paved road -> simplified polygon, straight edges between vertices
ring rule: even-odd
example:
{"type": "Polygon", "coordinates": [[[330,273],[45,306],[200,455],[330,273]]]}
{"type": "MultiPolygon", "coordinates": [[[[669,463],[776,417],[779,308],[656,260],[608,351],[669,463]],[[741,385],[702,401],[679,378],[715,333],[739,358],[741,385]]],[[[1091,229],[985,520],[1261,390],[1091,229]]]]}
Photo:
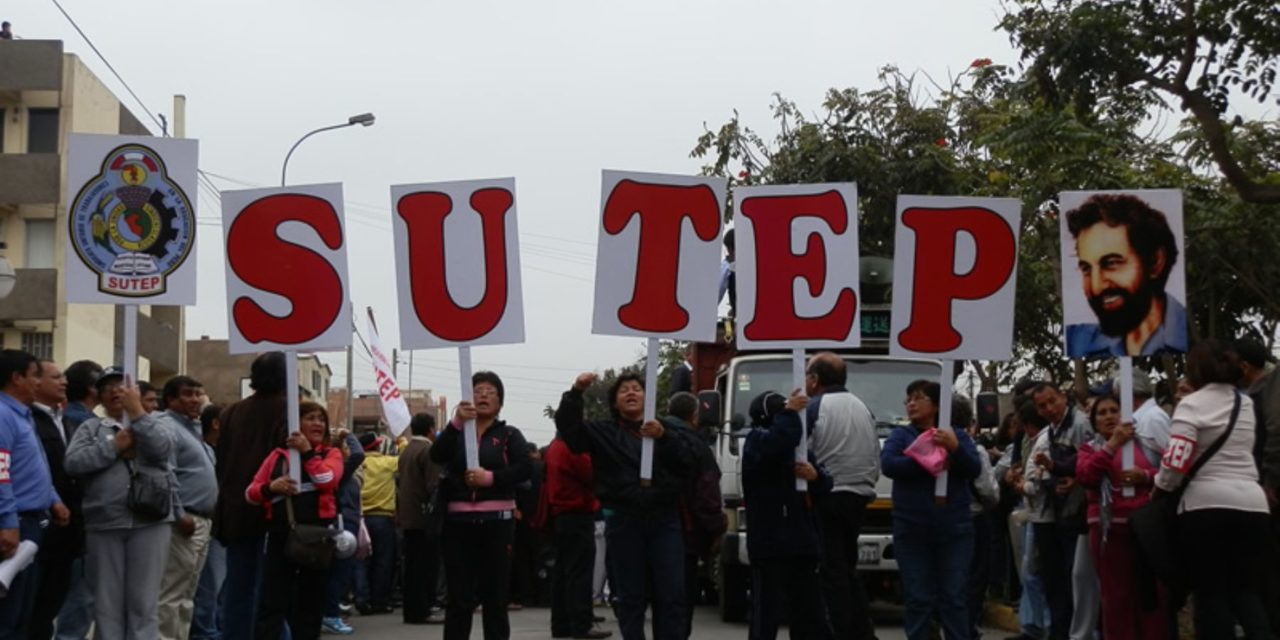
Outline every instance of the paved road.
{"type": "MultiPolygon", "coordinates": [[[[367,617],[354,617],[349,621],[356,630],[352,638],[375,638],[391,640],[405,639],[441,638],[443,630],[442,625],[409,626],[401,624],[398,612],[393,614],[367,617]]],[[[697,640],[745,640],[748,628],[743,624],[727,624],[720,621],[716,609],[709,607],[699,608],[695,621],[693,638],[697,640]]],[[[550,640],[548,609],[531,608],[511,613],[512,640],[550,640]]],[[[901,628],[901,619],[890,611],[878,617],[880,624],[876,634],[882,640],[896,640],[905,638],[901,628]]],[[[613,640],[620,640],[612,615],[605,613],[607,619],[602,628],[614,631],[613,640]]],[[[480,617],[475,617],[472,638],[481,639],[480,617]]],[[[1004,637],[1008,633],[994,632],[986,635],[992,638],[1004,637]]],[[[786,640],[787,634],[784,629],[779,635],[780,640],[786,640]]]]}

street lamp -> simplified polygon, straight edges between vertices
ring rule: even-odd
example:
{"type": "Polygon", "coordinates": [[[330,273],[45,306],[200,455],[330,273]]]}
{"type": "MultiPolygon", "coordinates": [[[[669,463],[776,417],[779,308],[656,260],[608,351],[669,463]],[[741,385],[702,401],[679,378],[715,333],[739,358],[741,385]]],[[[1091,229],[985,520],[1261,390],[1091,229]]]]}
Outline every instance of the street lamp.
{"type": "Polygon", "coordinates": [[[6,244],[0,240],[0,299],[7,298],[12,292],[16,285],[17,276],[12,266],[3,253],[6,248],[6,244]]]}
{"type": "Polygon", "coordinates": [[[286,186],[287,182],[287,169],[289,161],[293,153],[300,144],[308,138],[318,133],[347,127],[357,125],[361,125],[367,127],[373,125],[375,121],[375,116],[370,112],[351,116],[346,123],[338,124],[319,128],[309,132],[300,138],[291,148],[286,156],[282,168],[282,173],[281,186],[286,186]]]}

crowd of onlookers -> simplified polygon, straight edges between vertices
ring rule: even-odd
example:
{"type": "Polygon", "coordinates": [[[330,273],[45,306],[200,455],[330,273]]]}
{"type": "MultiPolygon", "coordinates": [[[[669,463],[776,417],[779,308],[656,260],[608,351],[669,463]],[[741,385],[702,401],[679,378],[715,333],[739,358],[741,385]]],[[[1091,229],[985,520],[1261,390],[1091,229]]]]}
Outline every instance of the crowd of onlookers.
{"type": "MultiPolygon", "coordinates": [[[[1132,420],[1123,419],[1119,386],[1109,381],[1077,396],[1043,382],[1025,381],[1015,387],[1014,409],[979,456],[985,467],[975,477],[975,494],[997,488],[995,497],[974,508],[975,565],[988,564],[973,595],[993,592],[1014,602],[1022,632],[1017,639],[1166,639],[1179,636],[1179,612],[1190,606],[1195,638],[1280,637],[1280,562],[1277,555],[1276,489],[1280,482],[1280,378],[1269,365],[1270,351],[1251,339],[1231,343],[1209,340],[1195,346],[1186,358],[1186,375],[1164,393],[1139,371],[1132,383],[1132,420]],[[1175,517],[1164,522],[1168,548],[1163,547],[1150,515],[1162,502],[1175,517]]],[[[946,624],[946,602],[959,609],[959,592],[949,599],[941,592],[931,609],[946,624]]],[[[982,597],[970,599],[970,620],[976,622],[982,597]]],[[[886,445],[885,461],[895,453],[886,445]]],[[[957,515],[953,526],[965,526],[957,515]]]]}
{"type": "MultiPolygon", "coordinates": [[[[306,638],[354,632],[360,617],[400,611],[405,624],[442,623],[445,639],[468,638],[476,619],[489,640],[510,637],[509,610],[548,602],[552,638],[604,638],[595,605],[610,604],[623,638],[687,639],[725,524],[715,449],[718,429],[697,427],[698,399],[686,391],[669,394],[662,419],[644,421],[645,390],[641,376],[624,372],[608,389],[611,417],[592,420],[584,416],[584,391],[598,380],[591,372],[578,376],[555,410],[556,439],[541,450],[500,417],[506,390],[497,373],[475,373],[471,396],[444,425],[421,413],[401,436],[336,428],[322,405],[303,400],[291,430],[283,353],[262,354],[251,366],[251,396],[225,406],[212,404],[199,381],[180,374],[158,389],[127,379],[123,370],[80,360],[66,367],[12,349],[0,351],[0,556],[14,563],[35,556],[6,586],[0,602],[0,638],[199,638],[306,638]],[[477,435],[470,455],[464,434],[471,420],[477,435]]],[[[907,637],[979,638],[984,609],[992,598],[1012,601],[1025,639],[1172,638],[1178,633],[1177,613],[1190,603],[1197,638],[1270,638],[1277,627],[1276,485],[1280,483],[1280,380],[1259,343],[1204,341],[1188,354],[1185,378],[1166,400],[1141,372],[1132,380],[1132,419],[1124,419],[1118,385],[1109,382],[1079,394],[1029,379],[1014,388],[1013,409],[996,433],[980,433],[967,400],[954,398],[948,425],[939,425],[941,390],[936,381],[917,380],[903,390],[907,420],[881,440],[868,407],[847,389],[843,357],[817,353],[807,365],[805,389],[767,391],[753,399],[741,460],[752,604],[749,638],[770,640],[786,622],[794,638],[873,638],[875,632],[857,568],[861,523],[881,474],[892,478],[893,544],[905,600],[907,637]],[[1176,501],[1175,569],[1158,566],[1137,515],[1166,500],[1176,501]],[[796,455],[807,427],[809,448],[796,455]]]]}

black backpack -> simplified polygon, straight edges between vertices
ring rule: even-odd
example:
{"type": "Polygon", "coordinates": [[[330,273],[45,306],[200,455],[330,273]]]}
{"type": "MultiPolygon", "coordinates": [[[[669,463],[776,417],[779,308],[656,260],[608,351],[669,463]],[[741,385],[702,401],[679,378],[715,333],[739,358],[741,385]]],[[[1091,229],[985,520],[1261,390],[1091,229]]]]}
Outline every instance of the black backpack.
{"type": "Polygon", "coordinates": [[[720,489],[721,471],[710,447],[692,431],[681,428],[681,435],[696,453],[696,464],[692,475],[686,482],[681,498],[681,511],[687,542],[691,545],[689,550],[703,556],[727,530],[728,525],[720,489]]]}

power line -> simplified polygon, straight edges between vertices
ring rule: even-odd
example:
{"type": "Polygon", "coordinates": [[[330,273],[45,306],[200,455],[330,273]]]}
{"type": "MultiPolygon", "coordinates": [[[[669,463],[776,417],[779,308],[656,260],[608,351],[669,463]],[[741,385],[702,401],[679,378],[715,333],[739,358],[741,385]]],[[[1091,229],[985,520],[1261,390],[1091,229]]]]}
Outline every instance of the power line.
{"type": "Polygon", "coordinates": [[[166,127],[154,113],[149,110],[145,104],[118,72],[60,3],[59,0],[52,0],[53,3],[99,58],[113,75],[123,86],[153,122],[167,135],[166,127]]]}

